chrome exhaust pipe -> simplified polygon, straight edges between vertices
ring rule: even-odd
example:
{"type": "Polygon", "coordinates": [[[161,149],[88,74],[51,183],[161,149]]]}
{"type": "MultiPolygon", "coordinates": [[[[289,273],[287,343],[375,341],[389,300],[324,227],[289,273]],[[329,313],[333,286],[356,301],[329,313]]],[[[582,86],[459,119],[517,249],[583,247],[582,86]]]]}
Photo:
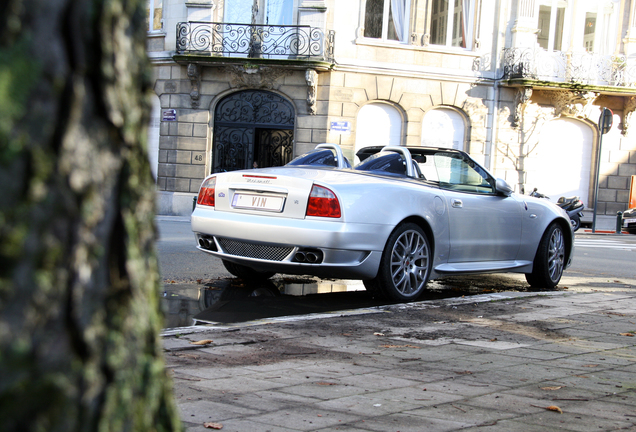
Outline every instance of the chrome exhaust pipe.
{"type": "Polygon", "coordinates": [[[318,256],[313,252],[310,252],[306,253],[306,258],[307,262],[312,263],[313,263],[317,262],[318,258],[318,256]]]}
{"type": "Polygon", "coordinates": [[[199,244],[201,248],[209,250],[211,250],[213,249],[213,245],[212,240],[211,240],[208,238],[200,238],[199,240],[199,244]]]}
{"type": "Polygon", "coordinates": [[[305,253],[303,252],[297,252],[295,255],[295,260],[298,262],[305,262],[307,258],[305,253]]]}

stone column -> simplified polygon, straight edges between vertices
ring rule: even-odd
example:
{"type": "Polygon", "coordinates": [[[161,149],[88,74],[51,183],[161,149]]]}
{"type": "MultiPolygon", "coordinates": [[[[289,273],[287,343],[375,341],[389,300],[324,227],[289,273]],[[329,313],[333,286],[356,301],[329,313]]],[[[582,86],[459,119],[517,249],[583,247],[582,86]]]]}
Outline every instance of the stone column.
{"type": "Polygon", "coordinates": [[[312,27],[317,27],[325,31],[326,23],[326,17],[327,7],[324,0],[303,0],[298,8],[298,25],[308,25],[312,27]]]}
{"type": "Polygon", "coordinates": [[[194,21],[199,21],[210,22],[214,21],[213,16],[213,11],[215,8],[215,4],[213,0],[186,0],[185,4],[187,9],[187,21],[191,22],[194,21]]]}
{"type": "Polygon", "coordinates": [[[535,47],[537,42],[538,22],[538,15],[539,5],[537,0],[520,0],[517,4],[515,22],[511,31],[512,33],[512,47],[518,48],[531,47],[535,47]]]}
{"type": "Polygon", "coordinates": [[[630,5],[628,21],[628,26],[626,36],[623,40],[624,46],[624,51],[625,55],[629,56],[636,53],[636,1],[631,0],[630,5]]]}

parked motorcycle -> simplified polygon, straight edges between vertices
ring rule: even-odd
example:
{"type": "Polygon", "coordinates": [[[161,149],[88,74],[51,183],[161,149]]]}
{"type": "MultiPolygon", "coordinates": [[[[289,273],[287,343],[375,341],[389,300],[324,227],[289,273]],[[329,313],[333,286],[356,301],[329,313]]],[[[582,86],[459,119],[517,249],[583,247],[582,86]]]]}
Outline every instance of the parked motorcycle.
{"type": "MultiPolygon", "coordinates": [[[[576,231],[580,228],[581,222],[581,217],[583,216],[583,212],[584,204],[578,196],[571,197],[560,197],[556,204],[560,207],[564,209],[570,218],[571,223],[574,231],[576,231]]],[[[550,199],[549,197],[545,195],[538,192],[536,187],[529,195],[534,197],[550,199]]]]}

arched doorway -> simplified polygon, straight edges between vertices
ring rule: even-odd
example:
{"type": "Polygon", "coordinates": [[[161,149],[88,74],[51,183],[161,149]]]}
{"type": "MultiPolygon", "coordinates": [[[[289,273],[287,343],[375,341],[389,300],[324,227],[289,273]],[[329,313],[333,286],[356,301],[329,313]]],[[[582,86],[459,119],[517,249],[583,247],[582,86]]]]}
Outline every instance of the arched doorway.
{"type": "Polygon", "coordinates": [[[591,127],[582,122],[573,119],[561,118],[547,123],[542,129],[537,147],[529,153],[525,163],[526,173],[526,192],[530,192],[536,187],[538,191],[550,197],[554,203],[560,196],[579,196],[588,207],[590,191],[590,181],[594,136],[591,127]]]}
{"type": "Polygon", "coordinates": [[[291,103],[275,93],[259,90],[244,90],[230,95],[222,99],[215,108],[212,156],[212,172],[219,172],[253,168],[259,168],[283,165],[292,160],[293,148],[293,131],[295,119],[295,111],[291,103]]]}
{"type": "Polygon", "coordinates": [[[463,116],[455,111],[450,109],[439,108],[431,110],[425,114],[422,124],[421,143],[422,146],[449,148],[464,150],[465,134],[465,126],[463,116]]]}
{"type": "Polygon", "coordinates": [[[355,152],[365,147],[374,146],[400,146],[402,142],[402,118],[398,110],[389,104],[381,103],[372,103],[363,106],[360,110],[357,117],[356,131],[355,152]]]}

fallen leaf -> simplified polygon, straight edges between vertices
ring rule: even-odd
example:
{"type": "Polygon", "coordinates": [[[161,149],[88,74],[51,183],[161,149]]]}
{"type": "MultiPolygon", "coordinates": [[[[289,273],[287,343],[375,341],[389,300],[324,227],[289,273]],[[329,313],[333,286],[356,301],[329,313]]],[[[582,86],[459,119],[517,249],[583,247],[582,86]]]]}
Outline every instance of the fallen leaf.
{"type": "Polygon", "coordinates": [[[552,411],[557,412],[561,414],[564,412],[557,406],[552,405],[547,407],[540,406],[531,404],[531,406],[539,408],[541,408],[552,411]]]}
{"type": "Polygon", "coordinates": [[[493,342],[499,340],[496,338],[494,338],[489,341],[493,342]]]}
{"type": "Polygon", "coordinates": [[[546,387],[541,387],[542,390],[553,391],[561,389],[564,386],[550,386],[546,387]]]}
{"type": "Polygon", "coordinates": [[[376,332],[372,334],[375,336],[384,336],[384,333],[376,332]]]}
{"type": "Polygon", "coordinates": [[[319,385],[326,386],[338,385],[336,383],[326,382],[318,382],[315,384],[319,385]]]}
{"type": "Polygon", "coordinates": [[[587,367],[591,368],[593,367],[597,367],[600,365],[596,364],[589,364],[587,365],[582,365],[582,367],[587,367]]]}
{"type": "Polygon", "coordinates": [[[223,428],[223,425],[219,423],[217,423],[207,422],[202,425],[206,428],[212,429],[219,430],[223,428]]]}
{"type": "Polygon", "coordinates": [[[196,345],[206,345],[214,342],[212,341],[214,340],[205,339],[207,340],[202,340],[190,342],[191,344],[196,345]]]}
{"type": "Polygon", "coordinates": [[[547,410],[553,411],[557,412],[561,414],[564,412],[557,406],[552,405],[545,408],[547,410]]]}
{"type": "Polygon", "coordinates": [[[409,345],[390,345],[386,344],[384,345],[380,345],[381,348],[420,348],[419,346],[409,345]]]}
{"type": "Polygon", "coordinates": [[[625,336],[633,337],[636,336],[632,333],[620,333],[620,335],[625,336]]]}

